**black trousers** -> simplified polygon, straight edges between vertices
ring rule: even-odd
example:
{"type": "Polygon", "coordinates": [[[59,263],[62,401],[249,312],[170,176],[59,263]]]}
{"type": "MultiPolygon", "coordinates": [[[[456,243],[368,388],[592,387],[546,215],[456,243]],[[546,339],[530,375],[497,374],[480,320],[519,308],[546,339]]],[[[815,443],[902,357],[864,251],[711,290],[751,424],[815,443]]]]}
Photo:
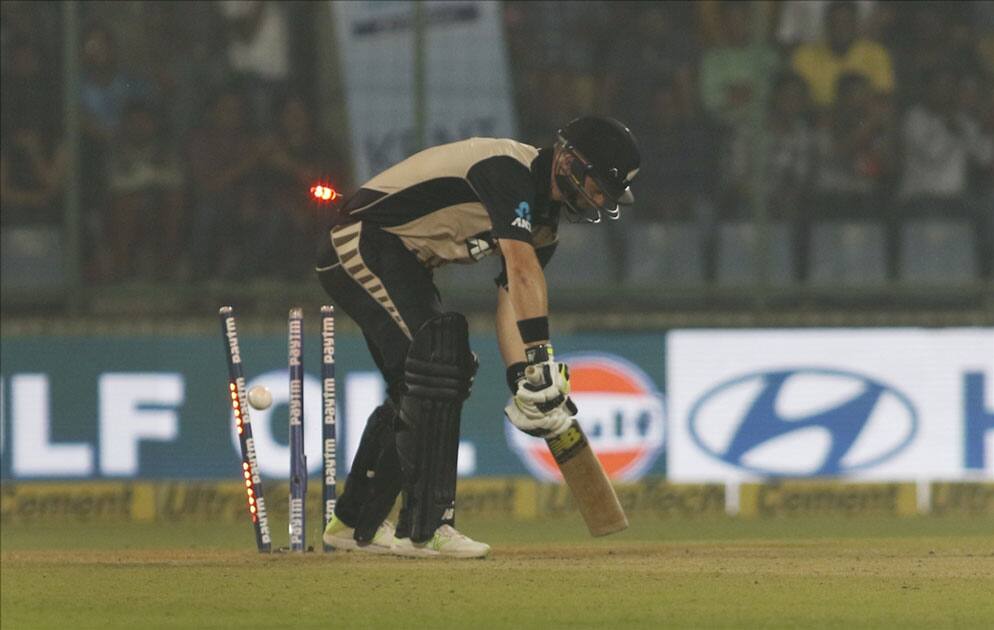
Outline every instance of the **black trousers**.
{"type": "MultiPolygon", "coordinates": [[[[334,227],[319,246],[317,273],[322,286],[338,307],[360,326],[371,354],[388,386],[388,398],[369,418],[348,476],[345,490],[338,502],[335,511],[338,518],[356,530],[355,539],[364,542],[371,540],[380,524],[391,510],[402,487],[402,476],[394,438],[397,405],[403,384],[404,365],[412,337],[426,321],[442,313],[440,297],[431,274],[403,244],[398,237],[373,226],[359,222],[334,227]]],[[[397,535],[403,535],[405,519],[402,513],[397,535]]]]}

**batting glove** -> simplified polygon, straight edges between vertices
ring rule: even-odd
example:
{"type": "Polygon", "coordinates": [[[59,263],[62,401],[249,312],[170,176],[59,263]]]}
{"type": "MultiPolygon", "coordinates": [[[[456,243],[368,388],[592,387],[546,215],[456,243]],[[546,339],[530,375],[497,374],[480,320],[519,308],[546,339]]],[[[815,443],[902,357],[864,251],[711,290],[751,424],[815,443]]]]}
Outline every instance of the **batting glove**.
{"type": "Polygon", "coordinates": [[[562,408],[567,412],[575,416],[576,407],[569,398],[570,387],[568,365],[554,361],[553,349],[548,344],[527,350],[528,363],[515,363],[507,369],[507,381],[517,408],[521,413],[533,420],[541,419],[557,408],[562,408]]]}
{"type": "Polygon", "coordinates": [[[533,417],[525,413],[518,405],[516,400],[505,408],[505,413],[512,424],[520,430],[530,435],[537,437],[549,438],[557,436],[566,431],[571,425],[577,409],[568,397],[565,404],[555,408],[548,412],[537,417],[533,417]]]}

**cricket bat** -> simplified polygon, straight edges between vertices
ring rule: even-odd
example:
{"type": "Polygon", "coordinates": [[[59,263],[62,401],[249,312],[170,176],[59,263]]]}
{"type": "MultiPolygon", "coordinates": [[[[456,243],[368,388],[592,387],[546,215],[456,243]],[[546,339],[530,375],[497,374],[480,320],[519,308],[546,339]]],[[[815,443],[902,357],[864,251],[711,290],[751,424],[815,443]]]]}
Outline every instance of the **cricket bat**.
{"type": "MultiPolygon", "coordinates": [[[[555,437],[546,439],[549,448],[572,494],[574,500],[592,536],[603,536],[624,530],[628,527],[628,521],[615,492],[600,462],[592,450],[579,422],[574,418],[568,429],[555,437]]],[[[541,376],[535,366],[529,366],[526,370],[526,377],[532,382],[541,382],[541,376]]]]}

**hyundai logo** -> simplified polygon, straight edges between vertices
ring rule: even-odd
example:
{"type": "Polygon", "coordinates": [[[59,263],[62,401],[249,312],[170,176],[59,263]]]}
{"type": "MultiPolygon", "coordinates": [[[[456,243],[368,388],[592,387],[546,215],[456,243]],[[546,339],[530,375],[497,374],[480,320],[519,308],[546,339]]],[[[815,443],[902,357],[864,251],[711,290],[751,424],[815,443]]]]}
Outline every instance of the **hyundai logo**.
{"type": "Polygon", "coordinates": [[[707,453],[733,466],[764,476],[836,476],[875,466],[897,455],[913,440],[918,426],[917,413],[909,398],[892,386],[857,373],[815,368],[798,368],[785,370],[751,373],[722,383],[704,393],[692,406],[689,416],[690,435],[696,444],[707,453]]]}

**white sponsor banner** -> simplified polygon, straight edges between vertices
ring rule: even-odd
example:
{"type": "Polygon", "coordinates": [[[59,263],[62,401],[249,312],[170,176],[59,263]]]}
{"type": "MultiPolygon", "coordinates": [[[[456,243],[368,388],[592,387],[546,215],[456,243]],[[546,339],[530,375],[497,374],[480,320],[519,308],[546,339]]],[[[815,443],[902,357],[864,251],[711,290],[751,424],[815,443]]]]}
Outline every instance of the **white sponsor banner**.
{"type": "Polygon", "coordinates": [[[994,477],[994,329],[860,329],[682,330],[669,333],[667,349],[668,441],[668,477],[674,481],[740,481],[776,477],[836,477],[873,480],[920,480],[994,477]]]}
{"type": "MultiPolygon", "coordinates": [[[[336,2],[328,4],[333,13],[343,73],[357,185],[419,150],[415,121],[415,46],[414,27],[415,3],[400,1],[336,2]]],[[[426,121],[427,145],[432,146],[476,136],[514,137],[512,92],[503,37],[499,3],[479,1],[458,2],[428,1],[422,3],[424,24],[426,121]]]]}

